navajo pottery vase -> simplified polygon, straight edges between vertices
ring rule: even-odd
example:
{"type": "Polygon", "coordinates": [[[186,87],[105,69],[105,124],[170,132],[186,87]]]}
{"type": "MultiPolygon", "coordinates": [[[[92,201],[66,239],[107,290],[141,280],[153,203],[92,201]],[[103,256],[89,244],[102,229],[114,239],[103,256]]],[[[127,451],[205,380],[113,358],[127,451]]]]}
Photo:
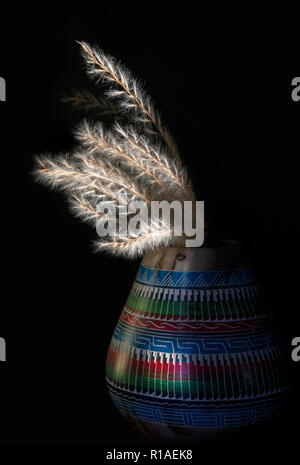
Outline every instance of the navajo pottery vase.
{"type": "Polygon", "coordinates": [[[138,270],[133,286],[112,338],[107,359],[107,379],[109,391],[114,403],[121,413],[143,433],[153,439],[172,441],[191,439],[213,435],[221,431],[230,431],[271,418],[278,410],[282,396],[286,388],[286,377],[284,373],[278,336],[271,331],[270,319],[261,298],[256,275],[243,263],[241,247],[232,244],[211,248],[166,248],[145,255],[138,270]]]}

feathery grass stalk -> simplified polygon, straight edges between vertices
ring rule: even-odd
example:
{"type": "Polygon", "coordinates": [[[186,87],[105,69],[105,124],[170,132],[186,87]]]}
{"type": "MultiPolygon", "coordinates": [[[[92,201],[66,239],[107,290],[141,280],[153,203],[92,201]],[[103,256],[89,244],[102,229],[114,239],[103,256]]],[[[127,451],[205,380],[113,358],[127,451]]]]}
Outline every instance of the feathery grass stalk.
{"type": "Polygon", "coordinates": [[[115,126],[115,131],[125,139],[132,148],[132,149],[142,153],[146,160],[147,160],[155,166],[156,170],[163,174],[164,183],[168,185],[168,189],[176,188],[186,192],[189,192],[187,197],[190,198],[190,187],[187,181],[187,175],[180,162],[176,160],[172,160],[168,155],[164,153],[152,143],[143,135],[139,135],[132,126],[125,128],[117,123],[115,126]]]}
{"type": "Polygon", "coordinates": [[[119,89],[112,89],[107,92],[108,96],[119,100],[124,111],[129,112],[133,109],[139,110],[142,116],[136,119],[145,124],[149,123],[153,125],[159,135],[166,144],[174,158],[179,158],[178,152],[172,139],[169,133],[162,124],[161,117],[156,111],[150,98],[142,89],[140,83],[132,76],[131,72],[121,65],[112,57],[103,53],[101,49],[95,47],[91,47],[85,42],[78,42],[82,48],[82,52],[88,69],[88,73],[93,77],[97,79],[101,79],[106,82],[115,84],[119,89]]]}
{"type": "Polygon", "coordinates": [[[159,246],[169,246],[175,243],[175,239],[172,235],[170,228],[157,224],[156,226],[152,224],[152,228],[151,231],[143,232],[141,230],[141,234],[124,238],[117,235],[110,238],[110,240],[100,241],[95,241],[96,250],[103,250],[108,249],[111,253],[125,256],[131,258],[141,255],[147,250],[152,250],[159,246]]]}
{"type": "Polygon", "coordinates": [[[56,157],[56,159],[50,159],[46,157],[36,157],[38,168],[34,171],[39,180],[53,187],[57,187],[63,190],[67,190],[72,193],[74,191],[83,191],[92,187],[98,188],[101,193],[101,182],[105,184],[108,192],[119,197],[124,192],[129,195],[131,199],[140,200],[147,202],[147,198],[144,192],[131,180],[119,170],[102,161],[97,162],[97,164],[90,159],[85,158],[82,154],[76,154],[73,161],[68,160],[65,156],[56,157]],[[118,186],[120,190],[114,191],[112,188],[118,186]]]}
{"type": "Polygon", "coordinates": [[[158,184],[161,190],[166,190],[166,185],[165,181],[161,180],[156,174],[157,166],[153,166],[147,165],[146,160],[141,157],[140,154],[129,150],[124,144],[121,144],[114,134],[108,131],[104,132],[101,124],[99,123],[91,127],[85,120],[76,132],[76,136],[79,141],[89,148],[91,154],[98,150],[101,153],[124,163],[125,168],[130,170],[134,169],[138,175],[149,178],[148,182],[158,184]]]}
{"type": "Polygon", "coordinates": [[[110,101],[107,97],[97,96],[85,89],[80,90],[75,88],[69,95],[62,97],[62,102],[71,104],[75,109],[79,109],[83,110],[87,112],[91,110],[98,110],[97,115],[100,116],[110,116],[116,119],[124,119],[125,117],[117,106],[110,101]]]}
{"type": "Polygon", "coordinates": [[[114,217],[108,217],[107,213],[97,212],[97,203],[93,204],[90,199],[83,195],[80,197],[74,194],[69,200],[71,210],[74,214],[85,222],[89,222],[95,225],[97,220],[103,219],[106,221],[111,219],[119,223],[118,218],[114,217]]]}

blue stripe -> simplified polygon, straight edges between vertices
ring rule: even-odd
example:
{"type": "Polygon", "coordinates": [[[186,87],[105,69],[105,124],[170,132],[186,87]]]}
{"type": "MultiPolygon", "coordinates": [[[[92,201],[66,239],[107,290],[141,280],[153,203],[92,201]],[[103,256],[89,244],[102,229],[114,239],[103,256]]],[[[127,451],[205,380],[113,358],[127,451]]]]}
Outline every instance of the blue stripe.
{"type": "Polygon", "coordinates": [[[248,285],[253,283],[258,280],[254,273],[246,268],[242,268],[234,270],[212,271],[207,271],[195,272],[159,270],[140,265],[136,277],[136,282],[146,285],[180,289],[182,288],[187,289],[195,288],[198,289],[210,289],[231,287],[248,285]]]}
{"type": "Polygon", "coordinates": [[[180,333],[176,337],[172,331],[168,334],[160,332],[156,334],[151,330],[141,329],[135,326],[133,327],[123,322],[119,322],[115,330],[113,337],[117,340],[140,349],[149,350],[156,352],[187,354],[228,354],[260,350],[268,348],[278,344],[278,335],[263,330],[254,332],[249,331],[242,334],[237,334],[231,333],[226,337],[223,335],[218,336],[212,335],[200,335],[195,333],[191,338],[191,334],[184,335],[180,333]]]}
{"type": "Polygon", "coordinates": [[[171,404],[168,406],[160,406],[151,402],[144,402],[140,399],[130,398],[113,389],[109,389],[110,394],[114,403],[120,411],[145,421],[170,425],[190,427],[208,427],[219,428],[226,427],[241,426],[259,422],[270,418],[280,407],[280,396],[259,401],[254,401],[251,403],[248,401],[243,404],[216,406],[211,405],[208,407],[200,403],[187,409],[187,405],[183,402],[181,407],[177,401],[177,406],[171,404]]]}

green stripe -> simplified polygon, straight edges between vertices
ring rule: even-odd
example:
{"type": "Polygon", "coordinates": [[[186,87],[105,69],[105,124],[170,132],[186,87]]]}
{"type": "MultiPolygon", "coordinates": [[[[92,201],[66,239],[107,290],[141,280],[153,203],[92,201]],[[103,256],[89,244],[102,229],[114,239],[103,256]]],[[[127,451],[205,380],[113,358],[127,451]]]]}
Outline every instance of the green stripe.
{"type": "MultiPolygon", "coordinates": [[[[175,394],[175,396],[180,396],[182,395],[189,396],[191,392],[192,397],[196,397],[198,391],[200,396],[204,396],[210,398],[213,394],[218,395],[218,385],[214,375],[212,377],[212,385],[211,383],[209,374],[206,375],[206,379],[192,380],[175,380],[171,379],[148,377],[146,371],[143,377],[134,373],[129,376],[124,370],[116,372],[111,377],[111,373],[108,368],[106,377],[114,383],[117,383],[128,387],[128,380],[131,388],[135,387],[143,392],[155,392],[166,394],[175,394]]],[[[229,398],[233,394],[235,398],[240,395],[239,387],[241,390],[242,395],[252,394],[252,390],[250,380],[247,381],[247,389],[245,392],[245,384],[242,374],[238,379],[234,377],[233,382],[229,377],[225,377],[226,389],[225,389],[223,376],[221,376],[219,380],[219,388],[221,397],[225,397],[225,393],[229,398]],[[232,385],[233,387],[234,393],[232,393],[232,385]]],[[[258,388],[254,373],[251,377],[254,391],[254,394],[258,394],[258,388]]]]}
{"type": "Polygon", "coordinates": [[[169,315],[176,315],[195,317],[195,313],[198,318],[205,319],[216,318],[226,316],[235,318],[240,316],[257,314],[262,316],[263,310],[261,303],[258,299],[253,300],[248,298],[242,300],[217,302],[195,302],[179,301],[177,302],[165,300],[154,300],[150,298],[130,294],[127,300],[126,305],[134,309],[145,313],[156,314],[164,316],[169,315]]]}

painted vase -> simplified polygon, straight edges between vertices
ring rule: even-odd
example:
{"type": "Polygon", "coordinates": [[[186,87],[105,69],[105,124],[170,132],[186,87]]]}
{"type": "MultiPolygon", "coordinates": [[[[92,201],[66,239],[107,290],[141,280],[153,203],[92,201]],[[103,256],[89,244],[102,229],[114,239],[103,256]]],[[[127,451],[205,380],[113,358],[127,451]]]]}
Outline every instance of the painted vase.
{"type": "Polygon", "coordinates": [[[272,331],[269,315],[263,303],[256,275],[244,262],[242,248],[235,243],[212,248],[166,248],[145,255],[140,265],[129,296],[113,335],[107,356],[107,383],[113,402],[123,415],[143,433],[151,438],[166,442],[199,438],[257,423],[271,418],[278,409],[287,384],[282,362],[279,336],[272,331]]]}

